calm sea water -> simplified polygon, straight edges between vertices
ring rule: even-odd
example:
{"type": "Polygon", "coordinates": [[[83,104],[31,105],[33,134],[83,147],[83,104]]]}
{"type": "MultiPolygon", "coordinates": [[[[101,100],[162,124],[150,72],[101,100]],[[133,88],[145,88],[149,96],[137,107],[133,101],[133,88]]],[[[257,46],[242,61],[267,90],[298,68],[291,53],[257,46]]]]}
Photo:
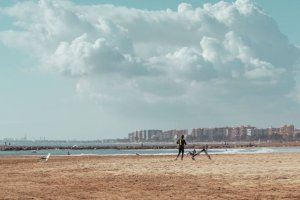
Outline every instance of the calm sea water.
{"type": "MultiPolygon", "coordinates": [[[[85,155],[133,155],[137,154],[144,155],[173,155],[177,154],[177,149],[158,149],[136,150],[128,150],[106,149],[94,149],[96,150],[39,150],[35,152],[33,151],[0,151],[0,156],[11,155],[45,155],[49,153],[53,155],[67,155],[68,151],[72,155],[84,156],[85,155]]],[[[248,148],[226,149],[208,149],[208,154],[249,154],[270,153],[300,153],[300,147],[274,147],[270,148],[262,147],[257,147],[253,148],[248,148]]],[[[193,150],[191,149],[187,149],[186,152],[193,150]]]]}

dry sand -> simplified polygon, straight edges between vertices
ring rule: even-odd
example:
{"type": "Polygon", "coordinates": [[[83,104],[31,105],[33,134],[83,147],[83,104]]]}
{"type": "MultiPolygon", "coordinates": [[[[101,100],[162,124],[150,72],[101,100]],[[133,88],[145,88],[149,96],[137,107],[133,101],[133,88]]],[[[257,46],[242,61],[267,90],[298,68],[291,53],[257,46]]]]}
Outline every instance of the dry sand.
{"type": "Polygon", "coordinates": [[[209,160],[203,154],[194,161],[187,157],[184,161],[174,161],[174,156],[105,156],[83,157],[78,156],[62,157],[51,157],[47,163],[39,162],[37,157],[0,157],[0,199],[300,199],[300,154],[267,154],[245,155],[214,155],[213,160],[209,160]]]}

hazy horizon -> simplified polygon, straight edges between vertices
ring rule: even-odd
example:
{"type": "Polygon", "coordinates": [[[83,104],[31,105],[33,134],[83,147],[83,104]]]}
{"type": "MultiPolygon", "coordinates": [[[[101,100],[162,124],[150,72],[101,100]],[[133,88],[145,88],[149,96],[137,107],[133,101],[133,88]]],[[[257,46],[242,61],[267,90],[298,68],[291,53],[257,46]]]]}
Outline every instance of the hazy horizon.
{"type": "Polygon", "coordinates": [[[279,127],[285,124],[292,124],[300,128],[300,29],[297,25],[299,17],[300,2],[296,0],[271,2],[266,0],[209,1],[205,0],[176,1],[96,0],[52,1],[46,0],[34,1],[0,1],[0,86],[1,90],[0,103],[0,138],[20,138],[26,136],[30,139],[69,139],[88,140],[110,138],[123,138],[136,129],[189,129],[201,127],[214,127],[248,125],[259,127],[279,127]]]}

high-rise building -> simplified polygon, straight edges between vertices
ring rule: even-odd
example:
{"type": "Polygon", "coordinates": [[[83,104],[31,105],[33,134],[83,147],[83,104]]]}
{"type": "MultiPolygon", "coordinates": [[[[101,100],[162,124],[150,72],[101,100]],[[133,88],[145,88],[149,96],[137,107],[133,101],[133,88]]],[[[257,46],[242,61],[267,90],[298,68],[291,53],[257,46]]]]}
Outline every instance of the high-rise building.
{"type": "Polygon", "coordinates": [[[268,130],[268,135],[270,136],[275,134],[279,134],[280,132],[280,128],[269,127],[268,130]]]}
{"type": "Polygon", "coordinates": [[[133,132],[128,134],[128,138],[130,142],[134,142],[134,133],[133,132]]]}
{"type": "Polygon", "coordinates": [[[128,138],[130,142],[140,142],[155,141],[159,141],[161,139],[162,135],[162,130],[144,130],[140,129],[128,134],[128,138]]]}
{"type": "Polygon", "coordinates": [[[279,134],[285,139],[287,138],[291,138],[294,137],[294,132],[295,130],[294,125],[284,125],[284,126],[280,128],[279,134]]]}
{"type": "Polygon", "coordinates": [[[161,140],[163,131],[161,130],[153,129],[149,129],[151,130],[147,130],[147,136],[148,134],[147,139],[148,137],[147,141],[159,141],[161,140]]]}
{"type": "Polygon", "coordinates": [[[268,140],[269,138],[268,129],[264,128],[255,128],[252,133],[251,135],[251,139],[254,140],[268,140]]]}
{"type": "Polygon", "coordinates": [[[239,130],[240,130],[240,140],[245,140],[249,139],[254,132],[254,129],[257,128],[249,125],[246,126],[242,125],[239,130]]]}
{"type": "Polygon", "coordinates": [[[196,141],[200,141],[204,139],[203,136],[203,130],[205,129],[201,128],[197,128],[195,129],[196,128],[192,129],[191,136],[192,140],[196,141]]]}

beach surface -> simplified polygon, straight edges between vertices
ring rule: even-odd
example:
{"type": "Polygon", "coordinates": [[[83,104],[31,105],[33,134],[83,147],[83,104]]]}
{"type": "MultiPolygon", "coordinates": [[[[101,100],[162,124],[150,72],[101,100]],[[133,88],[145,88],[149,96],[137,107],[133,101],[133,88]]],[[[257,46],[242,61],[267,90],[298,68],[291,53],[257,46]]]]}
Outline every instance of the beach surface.
{"type": "Polygon", "coordinates": [[[300,199],[300,153],[291,153],[289,154],[262,154],[240,155],[212,155],[212,161],[204,155],[196,157],[196,162],[186,156],[183,161],[179,160],[175,161],[173,156],[72,156],[51,156],[47,163],[39,161],[39,157],[28,156],[10,157],[0,157],[0,199],[300,199]]]}

